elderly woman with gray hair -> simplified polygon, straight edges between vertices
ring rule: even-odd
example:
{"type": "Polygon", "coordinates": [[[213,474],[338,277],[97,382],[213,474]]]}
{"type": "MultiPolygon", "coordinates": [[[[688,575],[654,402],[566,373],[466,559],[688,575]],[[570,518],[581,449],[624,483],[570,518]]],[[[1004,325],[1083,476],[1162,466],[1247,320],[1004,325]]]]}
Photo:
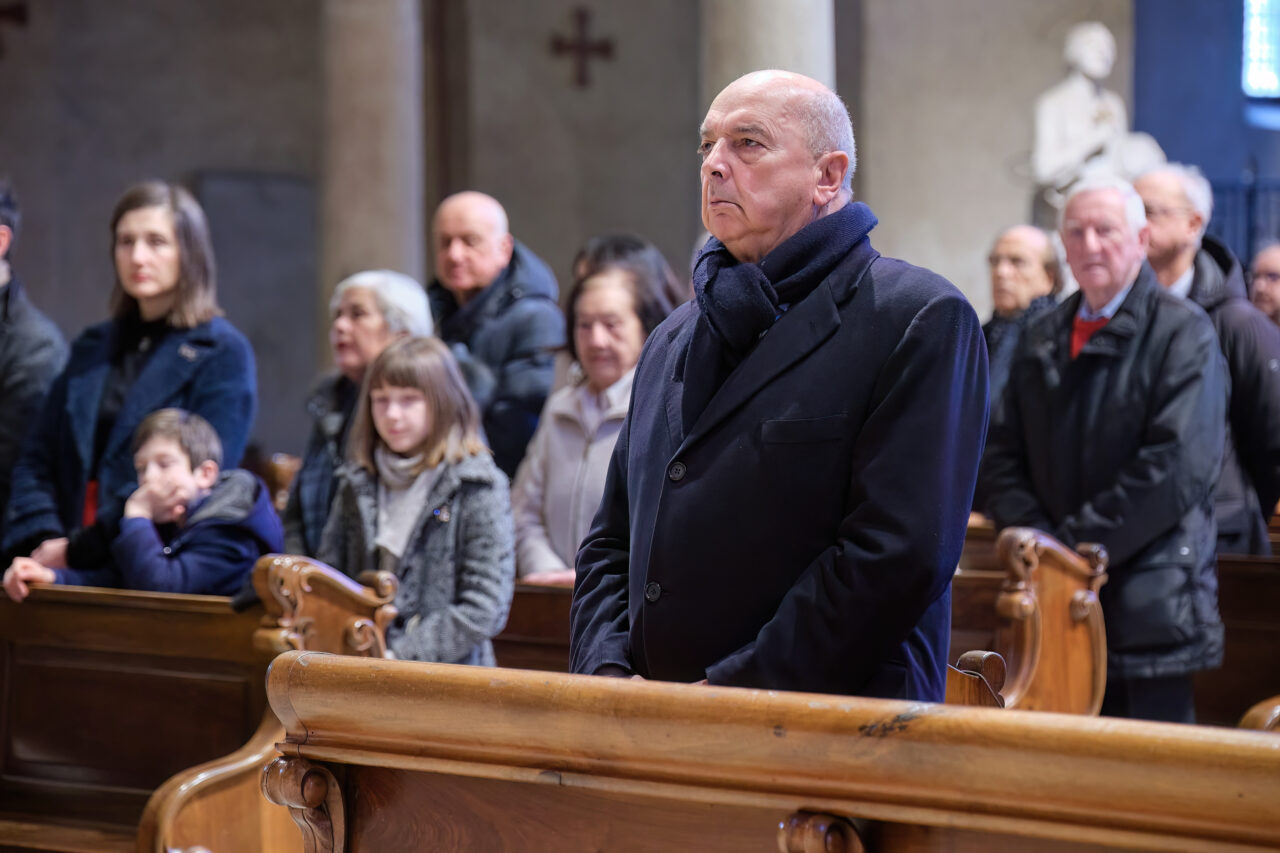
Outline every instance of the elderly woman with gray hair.
{"type": "Polygon", "coordinates": [[[357,273],[337,284],[329,305],[332,318],[329,337],[337,373],[321,380],[306,405],[314,424],[300,468],[294,480],[284,514],[286,552],[311,556],[315,555],[335,491],[335,471],[344,462],[347,434],[364,374],[369,364],[392,342],[406,336],[427,337],[434,331],[425,291],[419,282],[408,276],[384,269],[357,273]]]}

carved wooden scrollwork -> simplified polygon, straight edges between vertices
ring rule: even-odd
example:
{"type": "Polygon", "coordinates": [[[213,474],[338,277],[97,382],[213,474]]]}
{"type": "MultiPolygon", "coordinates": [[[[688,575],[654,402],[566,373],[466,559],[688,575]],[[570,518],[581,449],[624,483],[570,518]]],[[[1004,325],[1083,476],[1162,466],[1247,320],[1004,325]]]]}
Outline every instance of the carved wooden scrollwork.
{"type": "Polygon", "coordinates": [[[1100,544],[1081,544],[1074,552],[1042,532],[1027,528],[1009,528],[1002,532],[996,542],[997,559],[1007,572],[996,602],[997,614],[1006,622],[996,646],[1009,665],[1005,694],[1007,707],[1053,710],[1077,713],[1097,713],[1105,683],[1106,662],[1105,632],[1098,592],[1106,580],[1107,552],[1100,544]]]}
{"type": "Polygon", "coordinates": [[[345,816],[341,785],[327,768],[299,758],[278,758],[263,769],[262,792],[270,802],[288,808],[302,835],[305,853],[341,853],[345,846],[345,816]]]}
{"type": "Polygon", "coordinates": [[[270,555],[261,559],[255,568],[253,582],[266,611],[254,641],[258,647],[276,654],[291,650],[325,651],[363,656],[385,656],[385,631],[397,615],[393,602],[398,587],[398,580],[388,572],[368,573],[360,579],[368,586],[356,582],[323,564],[297,555],[270,555]],[[327,649],[317,642],[320,636],[332,638],[327,649]]]}
{"type": "Polygon", "coordinates": [[[778,850],[782,853],[865,853],[866,847],[856,828],[849,820],[831,814],[803,811],[798,811],[779,823],[777,835],[778,850]]]}

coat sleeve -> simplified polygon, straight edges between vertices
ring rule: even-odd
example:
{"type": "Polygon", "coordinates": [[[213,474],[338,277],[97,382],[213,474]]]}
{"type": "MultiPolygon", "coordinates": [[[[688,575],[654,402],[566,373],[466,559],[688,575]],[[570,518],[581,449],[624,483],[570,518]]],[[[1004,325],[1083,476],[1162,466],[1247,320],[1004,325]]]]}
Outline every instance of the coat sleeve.
{"type": "Polygon", "coordinates": [[[202,415],[214,428],[222,442],[223,456],[221,467],[226,471],[239,466],[252,428],[257,406],[256,365],[251,347],[243,336],[236,332],[223,338],[193,381],[193,393],[188,402],[189,411],[202,415]]]}
{"type": "Polygon", "coordinates": [[[193,533],[189,539],[170,553],[151,520],[140,518],[125,518],[111,548],[115,563],[119,569],[122,587],[127,589],[190,594],[230,595],[239,587],[261,554],[257,538],[236,524],[211,524],[193,533]]]}
{"type": "Polygon", "coordinates": [[[991,517],[999,529],[1011,526],[1025,526],[1047,531],[1053,526],[1031,483],[1023,431],[1018,365],[1022,364],[1024,350],[1020,343],[1019,355],[1014,362],[999,403],[991,406],[990,426],[980,467],[978,492],[985,499],[985,505],[975,508],[991,517]]]}
{"type": "Polygon", "coordinates": [[[808,690],[846,684],[851,692],[867,682],[913,631],[927,611],[948,589],[962,548],[987,421],[988,368],[985,344],[976,315],[960,294],[949,293],[932,298],[919,309],[883,365],[867,416],[853,445],[849,508],[833,542],[803,571],[754,640],[705,669],[709,683],[808,690]]]}
{"type": "Polygon", "coordinates": [[[565,561],[553,548],[545,526],[544,502],[545,498],[544,486],[547,467],[553,461],[548,458],[549,426],[547,419],[543,417],[517,473],[512,489],[512,505],[515,527],[517,576],[523,577],[540,572],[564,570],[568,568],[565,561]]]}
{"type": "Polygon", "coordinates": [[[402,630],[388,636],[388,647],[398,658],[449,663],[463,660],[476,646],[497,635],[505,625],[513,594],[514,582],[514,552],[509,491],[503,477],[497,477],[491,484],[465,483],[455,510],[458,529],[455,563],[455,596],[452,604],[440,611],[403,615],[408,617],[402,630]]]}
{"type": "Polygon", "coordinates": [[[1167,530],[1172,529],[1191,507],[1213,492],[1224,453],[1227,394],[1226,367],[1216,333],[1207,318],[1201,317],[1182,325],[1173,335],[1151,395],[1151,413],[1144,427],[1141,447],[1119,471],[1111,485],[1095,494],[1050,532],[1071,548],[1080,542],[1099,542],[1106,546],[1113,566],[1123,564],[1167,530]]]}
{"type": "Polygon", "coordinates": [[[56,490],[59,437],[70,427],[66,422],[67,376],[65,371],[56,378],[45,400],[37,425],[28,432],[18,461],[13,470],[10,497],[5,517],[3,550],[5,559],[26,554],[43,540],[66,535],[66,531],[60,517],[56,490]]]}
{"type": "Polygon", "coordinates": [[[60,336],[36,336],[12,362],[4,365],[0,372],[0,530],[3,530],[2,516],[9,498],[13,468],[18,458],[29,426],[39,417],[41,405],[52,382],[64,367],[66,359],[66,347],[60,336]]]}
{"type": "Polygon", "coordinates": [[[511,309],[509,345],[501,364],[496,367],[492,400],[485,409],[484,426],[499,467],[512,475],[532,436],[554,380],[554,352],[565,343],[564,318],[555,302],[549,299],[522,299],[511,309]]]}
{"type": "MultiPolygon", "coordinates": [[[[361,523],[359,515],[354,506],[348,506],[347,502],[350,495],[350,487],[344,482],[339,480],[329,515],[323,529],[314,558],[351,577],[357,577],[364,568],[360,564],[348,565],[353,562],[347,557],[350,546],[348,540],[348,524],[357,525],[361,523]]],[[[288,540],[286,535],[286,547],[288,547],[288,540]]]]}
{"type": "Polygon", "coordinates": [[[615,667],[627,673],[634,671],[630,648],[629,587],[630,519],[628,489],[628,451],[631,421],[634,410],[637,384],[633,386],[630,404],[611,457],[600,506],[576,558],[576,576],[571,607],[570,672],[582,674],[595,674],[605,667],[615,667]]]}
{"type": "Polygon", "coordinates": [[[1231,312],[1231,335],[1223,334],[1223,345],[1227,351],[1231,383],[1231,397],[1229,416],[1236,452],[1256,491],[1264,518],[1269,518],[1280,498],[1280,329],[1259,311],[1241,300],[1238,305],[1229,305],[1222,310],[1231,312]]]}

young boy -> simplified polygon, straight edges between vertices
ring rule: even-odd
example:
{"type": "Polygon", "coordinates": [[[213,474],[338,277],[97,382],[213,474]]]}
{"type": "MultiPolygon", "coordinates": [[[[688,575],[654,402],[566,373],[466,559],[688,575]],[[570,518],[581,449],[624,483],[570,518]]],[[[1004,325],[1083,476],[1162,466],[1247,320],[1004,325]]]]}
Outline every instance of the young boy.
{"type": "Polygon", "coordinates": [[[108,538],[110,553],[93,562],[106,567],[93,569],[53,568],[29,558],[17,557],[4,575],[4,588],[11,600],[22,601],[28,593],[27,582],[218,595],[235,594],[261,554],[283,551],[283,529],[265,486],[251,473],[237,469],[220,473],[221,443],[212,426],[200,416],[172,408],[155,411],[141,422],[134,439],[134,462],[140,485],[126,503],[118,531],[108,538]]]}

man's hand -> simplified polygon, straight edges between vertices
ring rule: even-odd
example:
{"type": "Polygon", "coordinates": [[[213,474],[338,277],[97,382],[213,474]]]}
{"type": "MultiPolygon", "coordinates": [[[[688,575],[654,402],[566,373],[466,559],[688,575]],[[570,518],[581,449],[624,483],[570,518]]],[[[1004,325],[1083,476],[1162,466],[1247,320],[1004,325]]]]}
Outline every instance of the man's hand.
{"type": "Polygon", "coordinates": [[[142,518],[153,521],[170,522],[180,522],[186,510],[185,497],[177,486],[167,486],[157,482],[145,482],[134,491],[125,503],[124,518],[142,518]]]}
{"type": "Polygon", "coordinates": [[[52,568],[48,568],[31,558],[17,557],[5,573],[3,579],[3,586],[9,598],[17,603],[23,601],[29,593],[28,583],[55,583],[55,574],[52,568]]]}
{"type": "Polygon", "coordinates": [[[31,554],[30,559],[45,567],[52,568],[68,568],[67,561],[68,537],[60,537],[52,539],[44,540],[31,554]]]}

